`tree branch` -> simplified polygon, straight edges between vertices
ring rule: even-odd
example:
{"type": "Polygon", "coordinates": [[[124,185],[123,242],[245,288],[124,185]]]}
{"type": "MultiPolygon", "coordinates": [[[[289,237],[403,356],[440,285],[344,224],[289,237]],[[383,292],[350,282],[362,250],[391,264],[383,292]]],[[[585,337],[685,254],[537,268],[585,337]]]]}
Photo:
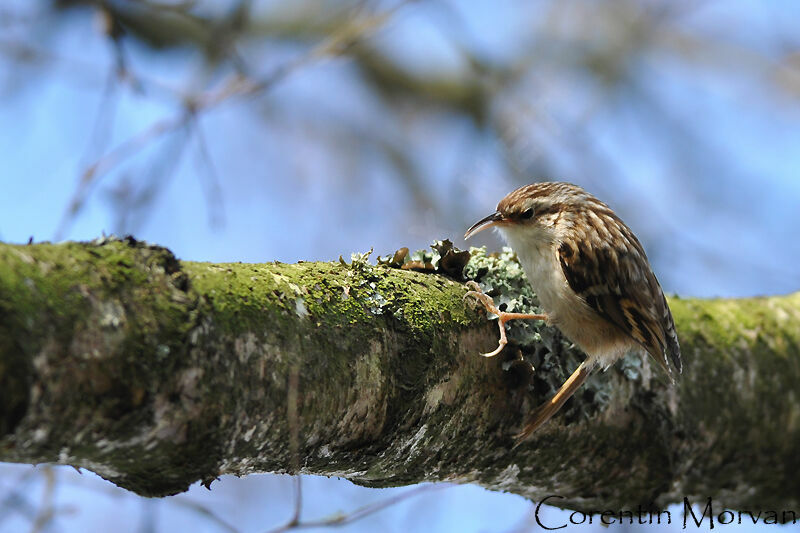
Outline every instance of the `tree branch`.
{"type": "MultiPolygon", "coordinates": [[[[90,469],[117,485],[146,496],[178,493],[199,479],[208,484],[220,475],[278,472],[341,476],[366,486],[383,487],[431,481],[469,482],[538,499],[554,493],[566,497],[552,502],[578,510],[662,506],[690,497],[713,497],[730,508],[791,508],[800,502],[800,401],[796,392],[800,376],[800,295],[746,300],[671,300],[687,364],[682,380],[675,389],[653,371],[650,361],[631,355],[606,372],[594,376],[567,406],[530,441],[512,452],[512,437],[531,409],[550,395],[583,357],[553,329],[533,324],[512,325],[512,345],[494,360],[477,355],[494,347],[497,325],[463,302],[464,286],[441,276],[370,265],[366,263],[220,264],[178,262],[168,250],[128,239],[81,243],[18,245],[0,244],[0,460],[27,463],[52,462],[90,469]]],[[[514,310],[531,310],[535,300],[510,253],[491,258],[476,249],[466,272],[501,293],[494,299],[514,310]]]]}

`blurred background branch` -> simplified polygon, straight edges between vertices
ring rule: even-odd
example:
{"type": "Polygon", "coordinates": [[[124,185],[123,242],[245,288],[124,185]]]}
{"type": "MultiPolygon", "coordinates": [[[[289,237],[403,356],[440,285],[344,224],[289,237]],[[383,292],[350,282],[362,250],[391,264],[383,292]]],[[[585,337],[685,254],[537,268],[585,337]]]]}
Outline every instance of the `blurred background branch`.
{"type": "MultiPolygon", "coordinates": [[[[18,91],[58,74],[63,64],[69,76],[103,80],[101,55],[68,59],[53,39],[87,18],[111,55],[86,154],[78,161],[78,178],[54,237],[67,237],[89,201],[107,202],[117,232],[137,231],[151,223],[159,201],[182,175],[193,175],[204,197],[211,229],[223,226],[227,187],[275,189],[276,175],[291,176],[300,189],[284,194],[324,197],[309,190],[348,191],[360,203],[371,197],[369,181],[390,180],[404,199],[397,212],[418,238],[435,226],[456,230],[514,186],[540,178],[565,177],[612,199],[665,262],[667,283],[683,291],[702,292],[701,283],[683,289],[671,275],[681,269],[726,271],[727,284],[777,275],[797,286],[799,274],[760,253],[747,254],[747,276],[730,269],[726,251],[716,246],[726,231],[699,240],[673,220],[700,212],[723,227],[741,224],[740,238],[758,247],[760,238],[751,228],[763,214],[752,204],[769,205],[767,183],[783,180],[758,168],[746,147],[760,129],[779,128],[787,144],[798,139],[789,130],[799,114],[798,36],[791,25],[776,24],[781,12],[757,13],[770,31],[745,36],[733,24],[751,16],[743,6],[717,2],[616,1],[600,3],[577,0],[509,3],[497,13],[444,0],[412,1],[192,1],[58,0],[7,7],[0,18],[8,33],[0,42],[7,61],[28,70],[5,81],[18,91]],[[271,174],[252,181],[236,175],[237,162],[262,145],[271,174]],[[739,139],[721,124],[720,100],[747,113],[739,139]],[[143,99],[154,102],[142,126],[131,128],[130,107],[143,99]],[[228,141],[198,136],[200,120],[210,122],[228,141]],[[496,36],[498,20],[511,17],[506,40],[496,36]],[[664,199],[656,204],[644,196],[654,183],[664,199]],[[238,146],[229,156],[218,153],[229,142],[238,146]],[[220,104],[239,103],[234,112],[219,109],[220,104]],[[183,152],[197,164],[184,170],[183,152]],[[219,122],[238,120],[233,130],[219,122]],[[480,16],[494,26],[480,27],[480,16]]],[[[800,252],[800,245],[792,244],[788,256],[800,252]]]]}

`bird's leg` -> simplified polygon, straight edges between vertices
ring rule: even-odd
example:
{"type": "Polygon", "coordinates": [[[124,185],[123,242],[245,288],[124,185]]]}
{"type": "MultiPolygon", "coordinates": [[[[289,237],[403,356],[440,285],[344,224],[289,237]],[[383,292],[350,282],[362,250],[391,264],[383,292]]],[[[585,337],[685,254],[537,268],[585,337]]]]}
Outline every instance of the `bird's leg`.
{"type": "Polygon", "coordinates": [[[483,304],[487,311],[498,316],[498,323],[500,331],[500,337],[498,347],[492,352],[480,354],[486,357],[492,357],[500,353],[508,342],[505,329],[505,323],[511,320],[520,319],[526,319],[547,321],[547,316],[542,314],[512,313],[500,311],[494,303],[492,298],[483,292],[478,284],[473,281],[468,281],[467,285],[471,290],[466,293],[464,297],[472,296],[478,300],[483,304]]]}

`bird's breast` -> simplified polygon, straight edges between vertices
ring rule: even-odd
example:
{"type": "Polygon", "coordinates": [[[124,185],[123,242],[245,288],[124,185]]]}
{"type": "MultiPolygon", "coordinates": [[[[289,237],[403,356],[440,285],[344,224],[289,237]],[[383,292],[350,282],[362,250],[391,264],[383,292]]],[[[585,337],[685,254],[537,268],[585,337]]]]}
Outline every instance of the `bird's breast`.
{"type": "Polygon", "coordinates": [[[516,253],[528,280],[538,297],[541,306],[549,315],[560,314],[564,306],[575,302],[577,297],[569,286],[558,259],[556,240],[543,233],[532,238],[530,233],[526,235],[513,230],[504,232],[507,242],[516,253]]]}
{"type": "Polygon", "coordinates": [[[598,316],[587,304],[584,300],[571,289],[560,264],[558,252],[559,241],[547,238],[546,234],[532,240],[527,233],[525,241],[521,239],[522,235],[515,232],[504,232],[507,241],[516,253],[530,284],[537,295],[542,308],[548,316],[550,324],[559,328],[564,335],[579,346],[589,357],[589,364],[607,367],[632,347],[633,343],[612,324],[598,316]]]}

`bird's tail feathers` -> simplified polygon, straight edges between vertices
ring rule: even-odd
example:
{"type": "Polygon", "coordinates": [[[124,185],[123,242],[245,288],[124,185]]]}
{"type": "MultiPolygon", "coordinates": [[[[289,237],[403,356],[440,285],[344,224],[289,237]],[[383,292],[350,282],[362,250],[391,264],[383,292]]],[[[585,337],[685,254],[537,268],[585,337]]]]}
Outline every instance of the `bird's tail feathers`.
{"type": "Polygon", "coordinates": [[[592,366],[584,360],[550,400],[539,407],[533,414],[525,425],[522,431],[515,436],[515,447],[525,440],[552,417],[586,380],[592,372],[592,366]]]}

